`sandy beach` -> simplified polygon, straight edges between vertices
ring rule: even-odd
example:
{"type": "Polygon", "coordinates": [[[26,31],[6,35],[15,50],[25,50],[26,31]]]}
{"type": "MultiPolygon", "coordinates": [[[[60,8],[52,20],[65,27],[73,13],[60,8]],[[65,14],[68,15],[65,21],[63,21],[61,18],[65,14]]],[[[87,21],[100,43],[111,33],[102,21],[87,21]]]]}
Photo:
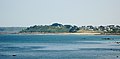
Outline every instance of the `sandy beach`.
{"type": "Polygon", "coordinates": [[[30,34],[35,35],[100,35],[102,33],[40,33],[37,32],[33,33],[17,33],[22,35],[23,34],[28,35],[32,35],[30,34]]]}

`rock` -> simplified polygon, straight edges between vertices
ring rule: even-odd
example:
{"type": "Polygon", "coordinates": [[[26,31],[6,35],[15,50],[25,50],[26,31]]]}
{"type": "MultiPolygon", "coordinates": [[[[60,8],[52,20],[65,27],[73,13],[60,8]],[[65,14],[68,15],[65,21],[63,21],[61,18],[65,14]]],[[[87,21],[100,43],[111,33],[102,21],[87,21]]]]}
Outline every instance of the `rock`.
{"type": "Polygon", "coordinates": [[[118,44],[120,44],[120,42],[115,42],[118,44]]]}
{"type": "Polygon", "coordinates": [[[116,56],[117,58],[119,57],[117,56],[116,56]]]}
{"type": "Polygon", "coordinates": [[[15,56],[17,55],[13,55],[11,56],[15,56]]]}
{"type": "Polygon", "coordinates": [[[101,39],[108,40],[113,40],[110,38],[103,38],[101,39]]]}

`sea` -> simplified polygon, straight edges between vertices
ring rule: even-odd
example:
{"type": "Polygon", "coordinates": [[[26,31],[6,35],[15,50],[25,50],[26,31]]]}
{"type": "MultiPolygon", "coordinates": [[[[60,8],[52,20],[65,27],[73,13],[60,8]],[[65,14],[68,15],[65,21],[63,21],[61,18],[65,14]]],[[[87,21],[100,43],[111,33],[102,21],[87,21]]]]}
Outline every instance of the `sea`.
{"type": "Polygon", "coordinates": [[[120,43],[116,43],[116,42],[120,42],[120,36],[118,35],[71,35],[73,34],[69,35],[26,35],[12,34],[8,34],[6,35],[0,35],[0,59],[120,59],[120,43]]]}

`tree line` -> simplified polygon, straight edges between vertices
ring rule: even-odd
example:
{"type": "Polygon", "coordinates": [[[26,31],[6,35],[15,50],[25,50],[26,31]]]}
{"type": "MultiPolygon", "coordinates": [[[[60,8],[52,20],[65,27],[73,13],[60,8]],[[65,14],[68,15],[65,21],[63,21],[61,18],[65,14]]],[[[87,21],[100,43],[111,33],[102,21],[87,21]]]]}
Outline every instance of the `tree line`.
{"type": "Polygon", "coordinates": [[[78,32],[78,33],[83,31],[80,30],[84,30],[84,33],[86,31],[93,32],[106,33],[120,33],[120,26],[118,25],[114,25],[100,26],[91,26],[93,25],[87,26],[83,26],[79,27],[75,25],[74,26],[70,25],[65,25],[57,23],[53,23],[52,25],[37,25],[31,26],[27,28],[22,30],[22,31],[19,32],[21,33],[34,32],[47,33],[74,33],[78,32]]]}

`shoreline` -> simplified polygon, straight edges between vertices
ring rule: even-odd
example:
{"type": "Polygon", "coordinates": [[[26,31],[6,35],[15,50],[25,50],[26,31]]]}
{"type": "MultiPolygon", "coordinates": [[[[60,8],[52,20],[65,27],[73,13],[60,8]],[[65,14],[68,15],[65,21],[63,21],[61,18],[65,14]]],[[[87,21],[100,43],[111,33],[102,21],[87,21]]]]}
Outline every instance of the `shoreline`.
{"type": "Polygon", "coordinates": [[[15,34],[19,34],[23,35],[21,34],[32,35],[120,35],[120,33],[96,33],[98,32],[94,33],[96,32],[92,33],[86,33],[88,32],[79,33],[46,33],[34,32],[29,32],[27,33],[13,33],[15,34]]]}
{"type": "Polygon", "coordinates": [[[102,33],[45,33],[33,32],[34,33],[29,32],[27,33],[15,33],[13,34],[18,34],[23,35],[21,34],[30,35],[100,35],[102,33]]]}
{"type": "Polygon", "coordinates": [[[101,33],[17,33],[21,35],[23,34],[28,35],[101,35],[101,33]]]}
{"type": "Polygon", "coordinates": [[[2,35],[12,34],[25,35],[120,35],[120,33],[115,34],[117,33],[44,33],[34,32],[22,33],[17,32],[15,33],[8,33],[4,32],[6,33],[0,33],[0,35],[4,34],[2,35]]]}

